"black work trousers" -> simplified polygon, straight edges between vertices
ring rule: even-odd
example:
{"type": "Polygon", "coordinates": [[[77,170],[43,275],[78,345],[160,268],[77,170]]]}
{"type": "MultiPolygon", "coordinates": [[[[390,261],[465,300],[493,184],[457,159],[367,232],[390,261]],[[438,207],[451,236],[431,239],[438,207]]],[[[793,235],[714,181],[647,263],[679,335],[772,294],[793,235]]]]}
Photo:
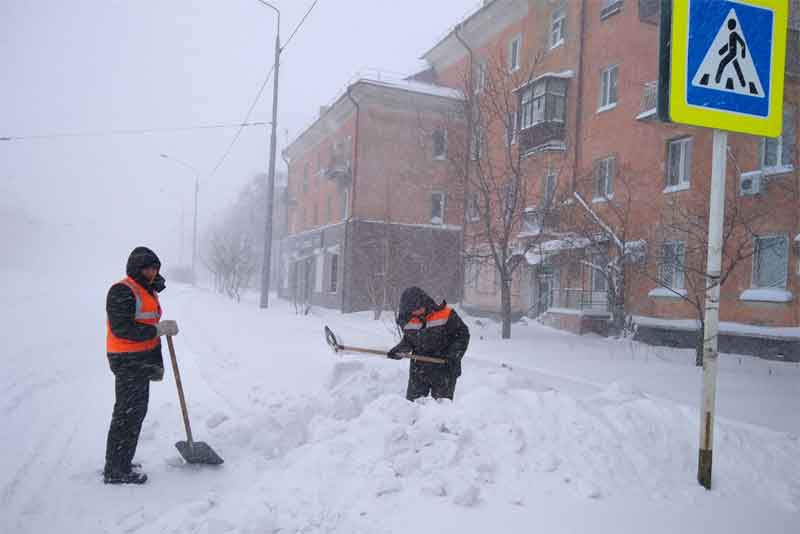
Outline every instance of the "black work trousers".
{"type": "Polygon", "coordinates": [[[442,398],[453,399],[458,376],[448,365],[436,368],[431,366],[439,364],[419,364],[413,361],[410,367],[408,386],[406,398],[410,401],[430,395],[436,399],[442,398]]]}
{"type": "Polygon", "coordinates": [[[141,364],[128,356],[121,355],[109,357],[111,369],[115,376],[115,390],[116,398],[111,422],[107,438],[105,468],[105,474],[114,473],[118,474],[131,472],[131,463],[135,454],[143,421],[146,415],[149,401],[149,387],[150,377],[143,370],[141,364]]]}

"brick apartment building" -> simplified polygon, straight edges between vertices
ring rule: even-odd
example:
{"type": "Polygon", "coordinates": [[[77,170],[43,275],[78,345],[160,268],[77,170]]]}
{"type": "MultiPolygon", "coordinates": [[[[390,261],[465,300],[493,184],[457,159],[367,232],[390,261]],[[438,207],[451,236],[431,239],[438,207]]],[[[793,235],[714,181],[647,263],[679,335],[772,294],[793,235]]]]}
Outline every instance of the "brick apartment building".
{"type": "Polygon", "coordinates": [[[404,286],[419,285],[438,297],[458,302],[462,293],[461,268],[462,228],[461,187],[450,178],[444,121],[464,104],[460,91],[412,80],[389,81],[363,78],[349,85],[332,106],[321,109],[319,117],[283,151],[288,163],[288,235],[280,244],[281,279],[279,294],[303,305],[319,305],[347,312],[393,308],[404,286]]]}
{"type": "MultiPolygon", "coordinates": [[[[490,0],[422,55],[431,67],[426,75],[437,84],[476,94],[503,87],[517,107],[503,129],[496,123],[471,136],[486,147],[479,156],[497,164],[505,147],[510,142],[520,154],[520,169],[529,185],[525,190],[524,215],[516,245],[526,263],[516,270],[511,288],[514,313],[541,316],[550,324],[579,332],[589,330],[604,331],[610,317],[609,285],[621,280],[608,274],[616,264],[625,276],[621,302],[638,323],[640,337],[655,342],[691,347],[699,313],[693,302],[702,302],[702,283],[697,282],[705,264],[705,234],[711,165],[711,130],[661,123],[655,117],[658,65],[659,2],[655,0],[490,0]]],[[[800,360],[800,294],[800,202],[798,198],[797,102],[800,97],[800,6],[793,0],[788,45],[783,136],[775,140],[730,134],[727,185],[726,279],[721,293],[721,348],[800,360]]],[[[499,307],[497,271],[490,263],[466,267],[463,306],[480,312],[497,312],[499,307]]],[[[468,215],[465,236],[483,222],[468,215]]],[[[491,97],[474,98],[477,108],[491,107],[491,97]]],[[[474,193],[464,190],[469,207],[474,193]]]]}

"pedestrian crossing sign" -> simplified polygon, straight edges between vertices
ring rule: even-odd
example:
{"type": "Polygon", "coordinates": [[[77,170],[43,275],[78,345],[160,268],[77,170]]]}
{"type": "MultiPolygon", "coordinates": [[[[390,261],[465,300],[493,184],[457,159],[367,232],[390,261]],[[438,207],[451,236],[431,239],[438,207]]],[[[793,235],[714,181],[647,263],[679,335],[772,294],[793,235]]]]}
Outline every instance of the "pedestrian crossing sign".
{"type": "MultiPolygon", "coordinates": [[[[670,121],[770,137],[781,135],[788,10],[787,0],[673,0],[672,5],[669,38],[668,114],[670,121]]],[[[665,33],[662,28],[662,51],[665,33]]]]}

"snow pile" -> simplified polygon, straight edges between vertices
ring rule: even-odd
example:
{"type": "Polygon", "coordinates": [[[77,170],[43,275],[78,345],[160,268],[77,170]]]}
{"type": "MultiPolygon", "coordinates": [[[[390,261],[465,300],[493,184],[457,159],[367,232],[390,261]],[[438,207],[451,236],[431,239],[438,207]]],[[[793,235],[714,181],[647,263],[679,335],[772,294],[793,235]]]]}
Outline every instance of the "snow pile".
{"type": "MultiPolygon", "coordinates": [[[[327,390],[318,395],[266,399],[267,409],[241,420],[228,419],[211,428],[212,440],[220,449],[258,457],[261,462],[251,484],[238,495],[191,504],[193,518],[199,514],[210,532],[382,532],[381,518],[372,516],[376,509],[426,501],[454,509],[502,506],[525,507],[547,495],[558,494],[587,502],[621,498],[660,502],[695,497],[704,493],[695,483],[697,420],[694,410],[650,398],[630,385],[616,383],[588,398],[577,399],[545,385],[519,371],[501,367],[493,371],[480,384],[467,378],[456,403],[426,399],[410,404],[399,394],[407,374],[395,366],[363,361],[343,361],[332,368],[327,390]],[[231,522],[231,518],[242,514],[247,520],[231,522]]],[[[791,514],[800,510],[800,445],[795,437],[723,423],[718,427],[715,476],[726,497],[777,502],[791,514]]],[[[165,517],[152,531],[175,527],[175,517],[165,517]]],[[[199,525],[195,520],[175,532],[195,532],[199,525]]]]}

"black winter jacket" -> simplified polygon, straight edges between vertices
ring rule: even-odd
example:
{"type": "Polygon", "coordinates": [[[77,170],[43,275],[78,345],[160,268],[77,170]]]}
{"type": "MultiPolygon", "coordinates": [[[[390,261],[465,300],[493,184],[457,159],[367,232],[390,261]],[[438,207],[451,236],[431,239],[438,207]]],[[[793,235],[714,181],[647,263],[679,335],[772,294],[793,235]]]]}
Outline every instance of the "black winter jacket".
{"type": "MultiPolygon", "coordinates": [[[[115,336],[133,341],[146,341],[154,338],[158,335],[155,326],[143,324],[135,321],[135,311],[136,301],[132,289],[121,283],[116,283],[110,289],[107,295],[106,306],[107,316],[110,328],[115,336]]],[[[155,265],[160,267],[160,262],[155,253],[145,247],[137,247],[131,254],[127,262],[126,273],[138,283],[152,293],[163,291],[165,284],[164,278],[159,274],[152,284],[143,278],[141,274],[142,269],[155,265]]],[[[129,364],[140,362],[139,371],[148,376],[163,371],[163,357],[160,345],[154,349],[142,352],[118,354],[114,353],[108,353],[108,359],[125,358],[129,364]]],[[[132,365],[135,370],[137,365],[132,365]]]]}
{"type": "MultiPolygon", "coordinates": [[[[460,318],[455,310],[451,309],[447,322],[443,325],[429,327],[423,319],[423,328],[416,330],[403,329],[403,338],[393,351],[404,353],[409,352],[415,354],[446,358],[448,362],[446,366],[439,364],[412,361],[411,366],[412,372],[434,373],[440,371],[445,370],[457,377],[461,375],[461,361],[468,347],[470,335],[468,327],[460,318]]],[[[403,294],[398,315],[398,323],[401,328],[405,327],[411,317],[410,312],[421,307],[425,307],[428,315],[441,310],[447,306],[446,301],[437,306],[432,299],[419,288],[409,288],[403,294]]]]}

